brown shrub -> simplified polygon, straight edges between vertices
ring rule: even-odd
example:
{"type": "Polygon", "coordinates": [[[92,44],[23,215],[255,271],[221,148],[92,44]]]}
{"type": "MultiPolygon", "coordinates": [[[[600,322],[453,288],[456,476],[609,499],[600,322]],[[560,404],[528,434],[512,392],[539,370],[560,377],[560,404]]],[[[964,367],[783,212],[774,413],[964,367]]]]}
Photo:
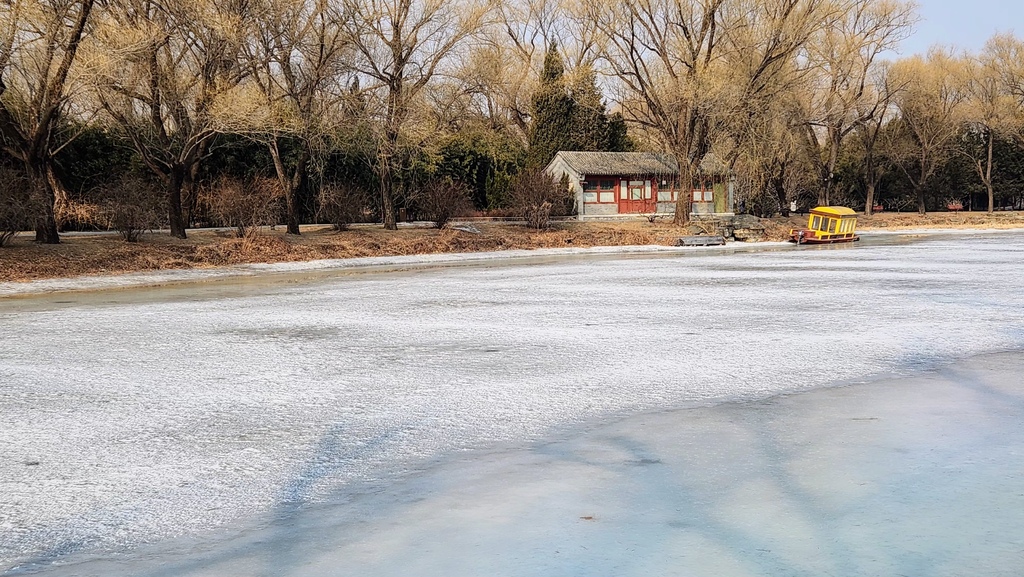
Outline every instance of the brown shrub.
{"type": "Polygon", "coordinates": [[[32,229],[32,217],[36,214],[28,180],[19,171],[6,167],[0,167],[0,247],[5,246],[19,231],[32,229]]]}
{"type": "Polygon", "coordinates": [[[242,180],[226,177],[222,177],[210,185],[204,186],[200,192],[202,202],[209,207],[211,216],[221,225],[235,228],[238,238],[258,235],[261,226],[274,225],[278,222],[280,202],[282,195],[277,181],[273,179],[261,178],[242,180]]]}
{"type": "Polygon", "coordinates": [[[325,183],[320,188],[317,194],[317,206],[316,217],[318,221],[330,224],[337,230],[346,230],[350,224],[361,221],[369,201],[369,196],[364,190],[352,185],[337,183],[325,183]]]}
{"type": "Polygon", "coordinates": [[[434,224],[436,228],[443,228],[455,217],[464,215],[472,209],[471,191],[467,185],[449,178],[431,179],[422,189],[414,194],[411,200],[415,203],[423,217],[434,224]]]}
{"type": "Polygon", "coordinates": [[[515,177],[511,184],[510,196],[512,205],[531,228],[544,229],[550,225],[550,217],[573,214],[575,210],[575,197],[569,189],[557,183],[547,174],[539,169],[526,169],[515,177]]]}
{"type": "Polygon", "coordinates": [[[162,223],[162,196],[160,187],[148,180],[130,175],[126,175],[100,190],[99,199],[98,216],[104,228],[116,230],[126,242],[137,242],[142,232],[154,229],[162,223]]]}

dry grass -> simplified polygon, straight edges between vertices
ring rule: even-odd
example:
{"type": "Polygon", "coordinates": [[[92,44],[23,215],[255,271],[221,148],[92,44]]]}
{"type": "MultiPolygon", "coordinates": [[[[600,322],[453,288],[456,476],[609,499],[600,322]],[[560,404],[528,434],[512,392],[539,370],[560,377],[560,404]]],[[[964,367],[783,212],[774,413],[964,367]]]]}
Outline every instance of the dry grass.
{"type": "MultiPolygon", "coordinates": [[[[643,245],[672,245],[679,236],[688,233],[665,221],[652,223],[639,219],[619,222],[561,222],[548,230],[534,230],[519,224],[487,223],[475,225],[480,234],[451,229],[404,228],[397,231],[387,231],[377,227],[361,227],[339,232],[327,227],[306,227],[300,237],[285,236],[282,229],[236,239],[233,232],[191,231],[188,239],[182,240],[155,234],[145,234],[139,243],[125,243],[115,235],[65,235],[61,245],[36,245],[26,234],[15,238],[9,247],[0,248],[0,281],[16,281],[95,274],[111,274],[152,270],[212,267],[256,262],[267,263],[361,257],[567,247],[643,245]]],[[[1005,212],[988,215],[981,213],[938,213],[926,215],[885,213],[861,219],[860,229],[957,228],[1024,228],[1024,213],[1005,212]]],[[[806,224],[806,216],[765,221],[769,240],[785,240],[790,229],[806,224]]]]}
{"type": "Polygon", "coordinates": [[[0,251],[0,280],[17,281],[95,274],[113,274],[137,271],[211,267],[249,263],[268,263],[361,257],[545,248],[659,244],[671,245],[680,232],[670,225],[643,222],[591,223],[566,222],[547,230],[537,231],[518,224],[485,223],[475,225],[480,234],[451,229],[404,228],[397,231],[387,231],[377,227],[362,227],[337,232],[328,227],[306,227],[300,237],[286,236],[281,229],[238,238],[231,232],[190,231],[189,238],[184,240],[148,233],[137,243],[125,243],[114,235],[63,235],[61,245],[41,245],[33,243],[30,236],[21,235],[0,251]]]}

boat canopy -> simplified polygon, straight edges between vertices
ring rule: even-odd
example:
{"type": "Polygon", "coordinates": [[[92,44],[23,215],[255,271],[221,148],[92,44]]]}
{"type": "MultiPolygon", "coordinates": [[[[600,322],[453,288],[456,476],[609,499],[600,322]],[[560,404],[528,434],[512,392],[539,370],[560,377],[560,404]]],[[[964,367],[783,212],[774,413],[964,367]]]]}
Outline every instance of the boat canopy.
{"type": "Polygon", "coordinates": [[[820,206],[812,209],[809,213],[835,218],[850,218],[856,216],[856,212],[848,207],[838,206],[820,206]]]}

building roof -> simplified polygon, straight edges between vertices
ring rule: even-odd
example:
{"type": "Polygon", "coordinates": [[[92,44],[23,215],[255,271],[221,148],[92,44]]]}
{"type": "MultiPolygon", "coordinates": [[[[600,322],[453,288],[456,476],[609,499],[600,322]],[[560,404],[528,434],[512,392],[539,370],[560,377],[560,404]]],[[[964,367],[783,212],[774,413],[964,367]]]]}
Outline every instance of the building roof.
{"type": "MultiPolygon", "coordinates": [[[[555,159],[560,157],[565,163],[580,175],[614,176],[625,175],[678,175],[678,164],[674,156],[669,154],[645,152],[593,152],[559,151],[555,159]]],[[[701,161],[701,170],[706,173],[723,173],[727,170],[713,155],[709,154],[701,161]]]]}
{"type": "Polygon", "coordinates": [[[678,174],[676,160],[669,155],[665,154],[638,152],[585,152],[561,151],[557,154],[562,157],[563,161],[579,174],[584,175],[624,175],[657,174],[678,174]]]}

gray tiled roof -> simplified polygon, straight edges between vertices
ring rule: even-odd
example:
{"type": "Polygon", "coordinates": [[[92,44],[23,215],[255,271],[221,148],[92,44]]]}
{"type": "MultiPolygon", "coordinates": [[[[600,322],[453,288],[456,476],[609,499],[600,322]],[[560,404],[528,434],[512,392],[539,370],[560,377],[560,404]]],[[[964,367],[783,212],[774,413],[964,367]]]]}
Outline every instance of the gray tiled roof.
{"type": "MultiPolygon", "coordinates": [[[[644,152],[589,152],[561,151],[557,154],[580,175],[673,175],[678,174],[678,165],[674,156],[668,154],[644,152]]],[[[716,158],[709,154],[701,163],[701,169],[706,172],[725,172],[716,158]]]]}

